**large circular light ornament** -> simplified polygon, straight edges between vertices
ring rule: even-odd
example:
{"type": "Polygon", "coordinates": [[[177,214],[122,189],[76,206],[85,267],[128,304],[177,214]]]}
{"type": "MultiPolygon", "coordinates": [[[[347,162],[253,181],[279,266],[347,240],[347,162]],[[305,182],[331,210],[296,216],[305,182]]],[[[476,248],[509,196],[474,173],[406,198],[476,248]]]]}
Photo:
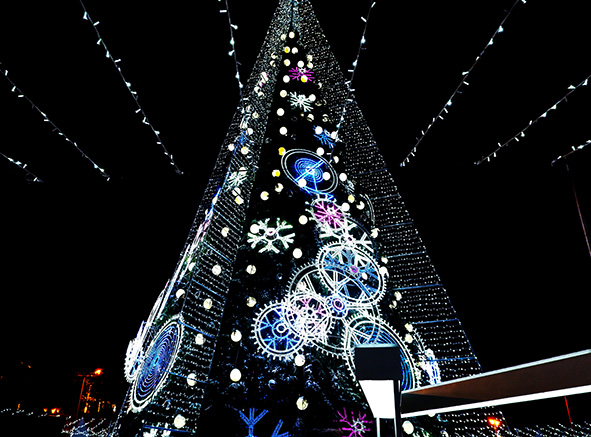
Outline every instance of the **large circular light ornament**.
{"type": "Polygon", "coordinates": [[[295,356],[298,350],[303,345],[303,340],[292,327],[289,321],[286,320],[285,313],[285,307],[280,303],[275,303],[265,307],[257,316],[253,328],[255,340],[258,344],[259,349],[269,356],[276,358],[285,359],[291,358],[295,356]]]}
{"type": "Polygon", "coordinates": [[[304,191],[313,194],[318,194],[331,193],[336,189],[338,182],[338,178],[336,172],[327,160],[317,154],[307,150],[301,149],[293,149],[286,152],[282,157],[282,166],[284,173],[287,177],[304,191]],[[329,178],[324,174],[329,173],[329,178]]]}
{"type": "Polygon", "coordinates": [[[175,319],[166,324],[157,334],[147,350],[146,355],[137,377],[132,386],[131,405],[132,411],[137,412],[141,411],[150,403],[154,396],[158,393],[165,383],[176,358],[180,344],[180,340],[182,336],[182,325],[178,323],[175,319]]]}
{"type": "Polygon", "coordinates": [[[362,307],[375,304],[378,300],[382,298],[385,287],[385,281],[379,271],[379,267],[370,253],[358,247],[352,247],[345,244],[336,243],[322,247],[318,257],[318,266],[320,267],[321,277],[332,292],[342,298],[349,305],[362,307]]]}
{"type": "Polygon", "coordinates": [[[241,373],[239,369],[235,368],[230,372],[230,379],[234,382],[236,382],[240,381],[241,377],[241,373]]]}

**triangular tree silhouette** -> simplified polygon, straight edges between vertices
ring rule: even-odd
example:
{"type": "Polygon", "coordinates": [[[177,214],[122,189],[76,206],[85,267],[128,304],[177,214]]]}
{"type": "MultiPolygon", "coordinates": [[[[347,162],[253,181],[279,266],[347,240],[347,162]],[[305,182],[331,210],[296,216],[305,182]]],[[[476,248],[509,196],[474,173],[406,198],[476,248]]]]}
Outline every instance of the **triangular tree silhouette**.
{"type": "MultiPolygon", "coordinates": [[[[339,428],[353,436],[369,435],[373,427],[364,397],[353,375],[352,349],[359,343],[398,343],[404,370],[403,390],[478,373],[482,371],[356,102],[307,0],[281,0],[224,142],[177,268],[128,350],[125,371],[131,385],[115,429],[116,435],[302,436],[314,428],[339,428]]],[[[480,411],[412,420],[415,435],[490,435],[485,412],[480,411]]]]}

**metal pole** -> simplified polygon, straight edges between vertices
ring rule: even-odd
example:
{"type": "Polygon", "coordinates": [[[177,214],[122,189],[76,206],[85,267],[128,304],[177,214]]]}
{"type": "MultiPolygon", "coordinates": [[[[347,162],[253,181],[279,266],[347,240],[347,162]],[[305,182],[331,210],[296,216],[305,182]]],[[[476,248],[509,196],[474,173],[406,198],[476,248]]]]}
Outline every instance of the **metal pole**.
{"type": "Polygon", "coordinates": [[[377,437],[381,437],[380,426],[380,418],[377,418],[376,416],[376,427],[377,437]]]}

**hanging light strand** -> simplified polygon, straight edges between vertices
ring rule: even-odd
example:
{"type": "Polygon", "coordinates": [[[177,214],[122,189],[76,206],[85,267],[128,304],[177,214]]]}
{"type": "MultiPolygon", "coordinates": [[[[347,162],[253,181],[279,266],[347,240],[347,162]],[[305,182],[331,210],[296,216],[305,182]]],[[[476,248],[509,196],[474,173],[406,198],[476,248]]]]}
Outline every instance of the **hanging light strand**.
{"type": "Polygon", "coordinates": [[[481,51],[469,69],[463,72],[462,73],[462,78],[450,97],[447,102],[439,112],[432,120],[425,130],[421,131],[421,136],[417,137],[417,141],[412,149],[404,159],[400,165],[402,167],[409,163],[412,157],[414,157],[420,144],[431,129],[438,120],[443,120],[445,115],[449,112],[449,108],[453,105],[453,100],[457,94],[461,94],[460,90],[464,87],[469,85],[467,78],[476,66],[488,48],[488,47],[492,46],[497,35],[504,32],[504,24],[515,8],[520,3],[526,3],[526,0],[517,0],[509,10],[499,25],[486,45],[481,51]]]}
{"type": "Polygon", "coordinates": [[[92,163],[93,167],[100,172],[102,176],[109,180],[110,176],[106,173],[104,169],[98,166],[85,152],[81,150],[77,143],[73,141],[56,125],[49,118],[29,97],[24,94],[10,78],[7,70],[3,70],[3,75],[5,78],[12,86],[11,91],[16,94],[18,98],[26,100],[34,110],[38,112],[43,118],[44,122],[48,123],[52,127],[52,131],[57,132],[57,134],[61,136],[69,143],[75,147],[82,156],[85,159],[92,163]]]}
{"type": "Polygon", "coordinates": [[[21,162],[13,159],[9,157],[1,152],[0,151],[0,156],[4,157],[6,159],[23,170],[27,175],[27,179],[32,181],[35,182],[39,182],[41,183],[44,182],[29,170],[26,168],[27,164],[21,162]]]}
{"type": "Polygon", "coordinates": [[[140,114],[142,117],[142,123],[150,128],[156,138],[156,144],[160,145],[163,151],[164,155],[168,158],[169,162],[174,168],[177,174],[183,174],[175,162],[172,155],[164,145],[160,136],[160,132],[153,126],[139,102],[137,92],[132,90],[130,82],[125,77],[119,65],[122,59],[115,59],[107,47],[97,27],[100,22],[92,20],[82,0],[79,1],[84,12],[83,16],[83,20],[88,21],[92,26],[97,37],[97,41],[96,44],[103,47],[105,51],[105,57],[110,60],[113,64],[131,95],[137,107],[136,114],[140,114]]]}
{"type": "Polygon", "coordinates": [[[355,90],[352,86],[352,84],[361,54],[362,50],[365,50],[366,40],[365,36],[367,32],[368,25],[371,12],[373,8],[376,4],[376,2],[372,2],[369,8],[367,15],[364,18],[362,15],[361,20],[365,23],[362,36],[357,54],[352,66],[348,71],[351,75],[349,80],[345,82],[348,89],[348,96],[343,106],[343,110],[339,121],[336,127],[337,135],[339,131],[341,126],[344,121],[346,112],[347,104],[353,101],[351,95],[355,90]]]}
{"type": "Polygon", "coordinates": [[[529,121],[526,127],[524,128],[518,133],[502,144],[498,142],[498,147],[492,152],[475,163],[477,166],[484,162],[489,161],[493,158],[496,158],[498,152],[503,148],[514,142],[519,142],[521,138],[525,137],[526,130],[539,121],[547,117],[550,112],[557,109],[558,105],[567,101],[567,99],[575,90],[588,85],[588,81],[591,79],[591,75],[588,75],[582,82],[575,86],[571,84],[568,88],[568,92],[552,106],[536,118],[529,121]]]}
{"type": "Polygon", "coordinates": [[[235,77],[238,83],[240,98],[242,98],[242,91],[244,86],[241,80],[239,69],[240,64],[237,59],[235,44],[234,31],[238,29],[238,26],[232,23],[228,2],[227,0],[224,0],[225,4],[225,9],[221,9],[220,13],[227,15],[230,33],[230,42],[231,49],[227,55],[233,57],[236,72],[235,77]]]}
{"type": "Polygon", "coordinates": [[[591,140],[587,140],[585,143],[578,146],[572,146],[571,150],[565,154],[557,157],[557,158],[553,160],[551,164],[552,166],[558,162],[560,160],[568,158],[571,155],[583,149],[590,144],[591,144],[591,140]]]}

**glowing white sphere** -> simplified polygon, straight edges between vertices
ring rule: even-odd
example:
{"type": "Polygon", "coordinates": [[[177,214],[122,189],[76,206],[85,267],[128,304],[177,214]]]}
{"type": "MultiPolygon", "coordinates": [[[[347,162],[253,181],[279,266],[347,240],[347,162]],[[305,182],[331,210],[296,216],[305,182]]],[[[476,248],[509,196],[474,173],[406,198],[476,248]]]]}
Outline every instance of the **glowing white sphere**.
{"type": "Polygon", "coordinates": [[[235,368],[230,373],[230,378],[233,382],[237,382],[240,381],[241,378],[241,374],[240,370],[235,368]]]}
{"type": "Polygon", "coordinates": [[[298,259],[302,257],[303,253],[301,249],[299,248],[295,248],[292,254],[294,258],[298,259]]]}
{"type": "Polygon", "coordinates": [[[403,430],[405,433],[410,435],[413,434],[414,430],[414,425],[409,421],[405,421],[402,425],[403,430]]]}
{"type": "Polygon", "coordinates": [[[178,429],[183,428],[186,424],[186,420],[183,416],[179,414],[174,419],[174,423],[173,421],[174,426],[178,429]]]}
{"type": "Polygon", "coordinates": [[[303,397],[299,397],[296,402],[296,405],[298,409],[303,411],[304,410],[308,407],[308,401],[302,396],[303,397]]]}
{"type": "Polygon", "coordinates": [[[195,373],[190,373],[187,377],[187,384],[192,387],[193,386],[195,386],[197,382],[195,373]]]}
{"type": "Polygon", "coordinates": [[[294,362],[296,366],[300,367],[304,365],[306,360],[305,361],[305,357],[302,355],[298,355],[294,358],[294,362]]]}
{"type": "Polygon", "coordinates": [[[231,337],[232,341],[237,342],[238,342],[242,339],[242,335],[240,331],[236,329],[231,333],[231,337]]]}
{"type": "Polygon", "coordinates": [[[205,343],[205,339],[203,334],[202,333],[198,333],[195,338],[195,343],[199,345],[203,345],[205,343]]]}

